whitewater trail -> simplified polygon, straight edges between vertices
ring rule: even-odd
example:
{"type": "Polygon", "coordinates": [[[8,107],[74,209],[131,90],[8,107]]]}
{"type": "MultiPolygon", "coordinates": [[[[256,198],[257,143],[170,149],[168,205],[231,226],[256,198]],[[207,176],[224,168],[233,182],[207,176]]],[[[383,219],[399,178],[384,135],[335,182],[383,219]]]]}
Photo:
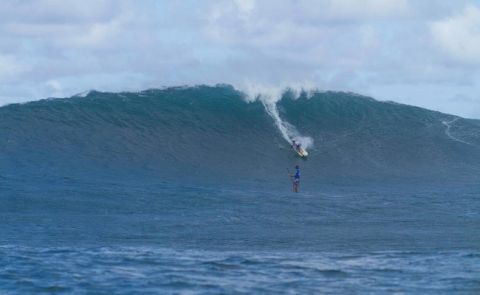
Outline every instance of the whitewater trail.
{"type": "Polygon", "coordinates": [[[295,127],[291,124],[281,119],[278,110],[277,106],[275,101],[261,100],[268,114],[271,116],[280,132],[285,140],[291,145],[293,139],[301,144],[305,149],[309,148],[313,146],[313,139],[310,137],[301,135],[295,127]]]}
{"type": "MultiPolygon", "coordinates": [[[[263,105],[266,111],[273,120],[282,137],[291,145],[293,140],[301,144],[305,149],[313,147],[314,140],[308,136],[302,136],[296,127],[281,118],[277,106],[277,102],[280,101],[284,94],[288,92],[297,98],[298,98],[300,93],[304,92],[304,89],[313,88],[306,85],[294,85],[274,86],[262,85],[254,83],[250,83],[247,81],[241,88],[249,101],[259,100],[263,105]]],[[[308,91],[306,93],[312,93],[314,92],[308,91]]]]}
{"type": "Polygon", "coordinates": [[[459,118],[456,118],[450,121],[442,121],[442,124],[446,126],[445,133],[447,136],[448,137],[453,140],[461,143],[469,145],[473,145],[472,143],[465,141],[456,137],[451,134],[450,130],[452,126],[459,118]]]}

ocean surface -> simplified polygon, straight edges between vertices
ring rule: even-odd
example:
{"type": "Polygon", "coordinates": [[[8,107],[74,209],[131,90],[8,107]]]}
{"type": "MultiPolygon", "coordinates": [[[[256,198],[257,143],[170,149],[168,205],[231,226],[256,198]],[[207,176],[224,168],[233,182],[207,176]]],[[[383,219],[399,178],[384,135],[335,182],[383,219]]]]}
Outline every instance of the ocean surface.
{"type": "Polygon", "coordinates": [[[435,294],[478,294],[480,290],[480,122],[423,109],[341,92],[286,93],[275,103],[259,99],[251,101],[242,93],[227,85],[155,89],[134,93],[110,93],[93,91],[80,96],[9,105],[0,108],[0,294],[7,294],[319,294],[384,293],[435,294]],[[300,194],[292,193],[289,172],[298,164],[302,172],[300,194]],[[307,159],[297,157],[288,143],[294,137],[308,148],[310,155],[307,159]]]}

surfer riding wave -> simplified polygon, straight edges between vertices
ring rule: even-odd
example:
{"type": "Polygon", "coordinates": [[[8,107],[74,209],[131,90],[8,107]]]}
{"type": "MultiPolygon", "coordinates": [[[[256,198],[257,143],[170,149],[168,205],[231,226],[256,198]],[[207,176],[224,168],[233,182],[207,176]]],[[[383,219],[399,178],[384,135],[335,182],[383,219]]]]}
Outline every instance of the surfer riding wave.
{"type": "Polygon", "coordinates": [[[304,149],[299,141],[293,140],[292,141],[292,147],[299,156],[304,157],[308,156],[308,152],[304,149]]]}

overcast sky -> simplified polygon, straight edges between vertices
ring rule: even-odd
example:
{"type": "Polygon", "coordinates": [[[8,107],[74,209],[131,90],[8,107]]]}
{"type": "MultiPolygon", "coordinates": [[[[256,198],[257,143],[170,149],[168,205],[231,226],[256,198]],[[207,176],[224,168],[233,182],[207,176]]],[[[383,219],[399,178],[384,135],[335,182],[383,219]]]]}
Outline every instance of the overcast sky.
{"type": "Polygon", "coordinates": [[[89,89],[108,91],[137,90],[161,86],[229,83],[240,89],[276,89],[288,86],[317,88],[323,90],[352,91],[382,100],[392,100],[473,118],[480,118],[480,0],[341,0],[289,1],[269,0],[205,1],[49,0],[1,0],[0,5],[0,104],[45,98],[70,96],[89,89]]]}

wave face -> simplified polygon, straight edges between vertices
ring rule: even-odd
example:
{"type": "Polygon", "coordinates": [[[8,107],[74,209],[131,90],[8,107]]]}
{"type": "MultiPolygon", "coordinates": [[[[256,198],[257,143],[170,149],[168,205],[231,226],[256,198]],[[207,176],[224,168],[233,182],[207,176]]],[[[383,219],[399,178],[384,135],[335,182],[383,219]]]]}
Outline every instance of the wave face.
{"type": "Polygon", "coordinates": [[[18,176],[32,179],[50,176],[79,177],[96,179],[150,177],[164,181],[197,181],[207,183],[251,184],[257,186],[274,185],[288,181],[285,169],[299,163],[303,169],[303,178],[314,186],[328,182],[377,181],[391,182],[428,180],[477,181],[480,170],[480,121],[460,118],[416,107],[374,100],[370,98],[347,93],[325,92],[295,97],[287,91],[277,103],[280,119],[302,134],[312,138],[315,145],[309,151],[310,155],[307,160],[301,160],[294,154],[261,101],[247,102],[244,94],[228,85],[212,87],[205,86],[149,90],[136,93],[109,93],[92,91],[83,97],[52,99],[0,107],[0,165],[3,177],[18,176]]]}
{"type": "Polygon", "coordinates": [[[329,92],[295,96],[287,91],[273,108],[263,101],[246,102],[245,95],[229,86],[201,86],[126,93],[91,92],[84,96],[11,105],[0,108],[0,266],[0,293],[15,294],[54,292],[83,293],[234,293],[316,293],[388,293],[393,290],[404,293],[455,292],[473,293],[478,290],[480,204],[478,178],[480,154],[479,122],[408,106],[383,102],[351,94],[329,92]],[[312,139],[307,160],[299,159],[287,143],[292,135],[312,139]],[[285,168],[301,164],[302,180],[300,193],[294,194],[285,168]]]}

